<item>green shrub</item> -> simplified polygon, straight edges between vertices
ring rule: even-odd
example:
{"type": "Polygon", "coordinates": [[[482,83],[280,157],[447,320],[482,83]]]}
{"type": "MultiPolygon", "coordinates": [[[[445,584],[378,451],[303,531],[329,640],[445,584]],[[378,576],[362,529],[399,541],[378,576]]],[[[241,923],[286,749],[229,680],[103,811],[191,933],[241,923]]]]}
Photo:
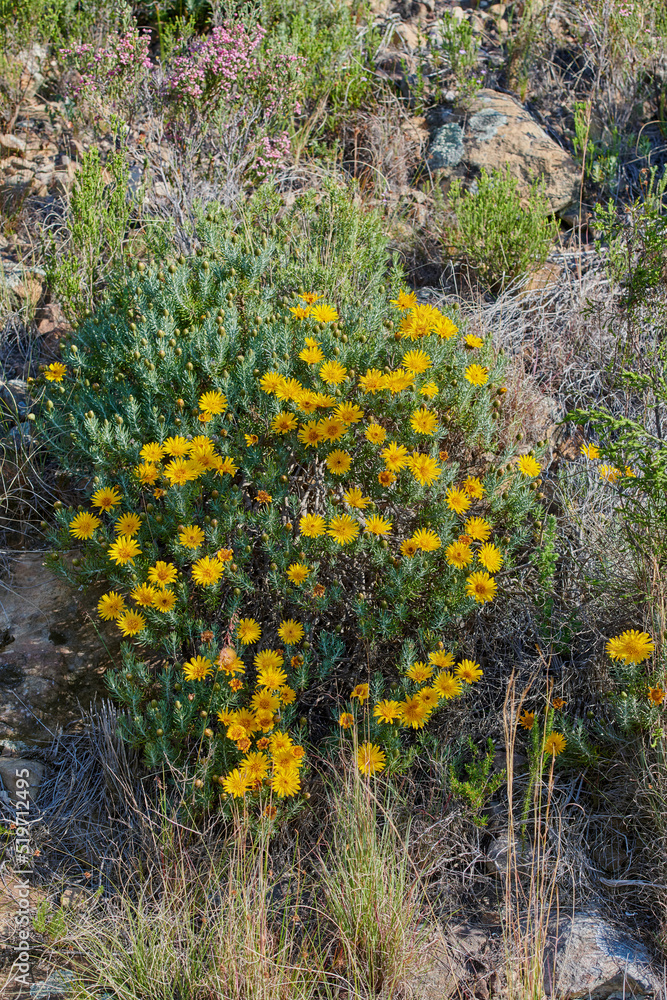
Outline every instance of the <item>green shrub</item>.
{"type": "MultiPolygon", "coordinates": [[[[117,598],[105,597],[99,607],[133,641],[124,646],[122,668],[108,677],[112,692],[130,710],[124,733],[156,767],[165,757],[187,767],[195,803],[208,802],[251,745],[254,753],[266,750],[272,727],[306,740],[313,686],[354,688],[342,723],[365,737],[357,762],[364,772],[402,767],[399,721],[419,731],[440,702],[459,695],[482,675],[476,663],[464,659],[458,666],[441,641],[496,594],[495,572],[525,543],[540,464],[528,455],[511,465],[512,447],[498,455],[496,428],[506,359],[480,338],[462,336],[450,318],[400,291],[400,273],[391,272],[395,305],[388,302],[379,255],[383,244],[369,220],[350,214],[341,229],[326,202],[299,239],[291,240],[309,199],[261,239],[259,221],[272,205],[270,188],[251,206],[247,234],[232,233],[228,214],[211,212],[201,229],[202,249],[194,256],[139,264],[92,318],[86,319],[38,384],[43,434],[67,471],[85,481],[93,509],[58,510],[50,565],[84,587],[103,579],[117,598]],[[159,666],[141,650],[162,652],[159,666]],[[309,289],[294,294],[301,274],[309,289]],[[76,545],[72,561],[60,554],[76,545]],[[125,614],[131,593],[137,607],[125,614]],[[327,291],[326,302],[310,292],[327,291]],[[369,243],[358,241],[365,226],[369,243]]],[[[338,700],[333,695],[317,726],[329,725],[338,700]]]]}
{"type": "Polygon", "coordinates": [[[449,192],[449,201],[456,218],[456,227],[447,233],[447,238],[458,256],[477,272],[484,283],[496,290],[502,289],[507,283],[545,262],[558,234],[558,223],[551,215],[548,201],[537,182],[531,188],[526,204],[523,206],[517,180],[512,177],[508,167],[505,173],[495,169],[490,175],[482,169],[475,190],[464,191],[460,178],[454,181],[449,192]]]}
{"type": "Polygon", "coordinates": [[[93,146],[84,153],[71,193],[66,233],[57,242],[52,241],[47,277],[50,286],[71,322],[76,322],[92,309],[100,298],[110,273],[118,263],[127,243],[131,204],[128,199],[129,172],[124,152],[117,152],[109,157],[106,166],[111,176],[111,183],[106,184],[98,148],[93,146]]]}

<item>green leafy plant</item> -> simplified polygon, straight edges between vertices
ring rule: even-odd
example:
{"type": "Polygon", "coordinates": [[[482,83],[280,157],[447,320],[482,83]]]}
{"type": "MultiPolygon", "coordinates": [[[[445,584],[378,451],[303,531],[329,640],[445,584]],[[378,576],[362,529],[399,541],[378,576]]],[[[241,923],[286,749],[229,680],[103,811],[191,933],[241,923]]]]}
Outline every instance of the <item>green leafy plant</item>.
{"type": "MultiPolygon", "coordinates": [[[[429,40],[429,80],[432,85],[445,73],[447,78],[452,78],[460,99],[464,101],[478,90],[481,81],[474,76],[479,56],[479,44],[470,22],[466,19],[455,18],[451,13],[446,12],[438,22],[438,34],[434,40],[429,40]]],[[[438,82],[434,96],[438,100],[446,89],[443,83],[438,82]]]]}
{"type": "Polygon", "coordinates": [[[478,273],[482,281],[493,289],[500,290],[510,281],[545,262],[557,236],[558,224],[551,214],[549,204],[538,183],[532,186],[524,206],[517,181],[511,174],[508,167],[505,172],[496,169],[490,174],[482,170],[474,190],[464,190],[461,179],[453,181],[449,194],[449,204],[455,216],[456,226],[448,230],[447,239],[457,255],[478,273]]]}
{"type": "Polygon", "coordinates": [[[505,769],[495,774],[491,774],[495,756],[495,747],[492,739],[488,738],[484,754],[475,744],[470,736],[466,741],[466,755],[469,759],[463,763],[462,768],[452,764],[449,771],[450,788],[453,795],[464,800],[471,810],[473,823],[481,828],[488,824],[488,816],[481,813],[486,803],[503,783],[506,777],[505,769]],[[459,777],[462,770],[464,777],[459,777]]]}

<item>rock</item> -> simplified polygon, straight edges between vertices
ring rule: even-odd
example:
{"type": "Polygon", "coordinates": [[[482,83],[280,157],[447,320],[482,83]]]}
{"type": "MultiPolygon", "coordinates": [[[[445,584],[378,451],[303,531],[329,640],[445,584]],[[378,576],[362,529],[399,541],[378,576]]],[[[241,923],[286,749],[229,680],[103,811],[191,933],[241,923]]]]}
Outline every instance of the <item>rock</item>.
{"type": "Polygon", "coordinates": [[[521,294],[525,294],[531,291],[538,290],[542,290],[554,286],[563,273],[563,267],[555,263],[548,263],[529,274],[528,279],[521,290],[521,294]]]}
{"type": "Polygon", "coordinates": [[[527,838],[523,844],[521,838],[515,833],[510,841],[509,831],[505,830],[497,835],[489,847],[486,854],[485,866],[490,873],[500,875],[504,878],[507,874],[508,865],[517,870],[520,875],[529,875],[534,862],[534,851],[527,838]]]}
{"type": "Polygon", "coordinates": [[[119,633],[98,620],[95,605],[101,593],[101,588],[75,589],[43,565],[45,552],[22,552],[12,560],[10,577],[2,582],[0,633],[4,635],[0,648],[0,736],[34,737],[40,730],[39,719],[43,720],[50,728],[41,730],[43,739],[48,740],[53,726],[64,725],[80,717],[78,702],[85,707],[98,695],[105,692],[103,674],[118,655],[119,633]]]}
{"type": "Polygon", "coordinates": [[[17,153],[24,156],[27,150],[27,145],[25,141],[14,135],[10,134],[0,134],[0,149],[8,152],[9,153],[17,153]]]}
{"type": "Polygon", "coordinates": [[[27,791],[31,803],[36,800],[44,772],[44,765],[39,762],[19,757],[10,757],[0,756],[0,776],[6,794],[11,802],[15,803],[17,799],[17,791],[27,791]],[[28,780],[28,787],[24,788],[23,783],[19,788],[16,783],[24,780],[28,780]]]}
{"type": "Polygon", "coordinates": [[[423,37],[422,32],[412,24],[407,22],[400,22],[395,26],[394,33],[392,37],[392,44],[398,47],[403,46],[409,50],[414,51],[420,48],[420,41],[423,37]]]}
{"type": "Polygon", "coordinates": [[[60,903],[63,908],[78,911],[84,910],[93,904],[96,899],[96,893],[84,886],[77,885],[67,886],[60,898],[60,903]]]}
{"type": "Polygon", "coordinates": [[[610,924],[595,908],[560,919],[557,927],[550,928],[551,939],[544,960],[545,993],[569,1000],[580,997],[589,1000],[608,1000],[615,994],[625,997],[661,994],[662,978],[647,948],[626,931],[610,924]],[[554,952],[556,957],[556,976],[553,975],[554,952]]]}
{"type": "Polygon", "coordinates": [[[571,156],[554,141],[516,100],[508,95],[486,89],[479,92],[468,109],[456,108],[446,114],[448,120],[434,130],[426,160],[431,170],[439,171],[441,180],[448,182],[455,176],[472,181],[483,168],[489,173],[496,169],[505,170],[507,166],[519,182],[522,195],[527,198],[531,183],[537,180],[542,181],[552,212],[561,213],[579,198],[580,169],[571,156]]]}

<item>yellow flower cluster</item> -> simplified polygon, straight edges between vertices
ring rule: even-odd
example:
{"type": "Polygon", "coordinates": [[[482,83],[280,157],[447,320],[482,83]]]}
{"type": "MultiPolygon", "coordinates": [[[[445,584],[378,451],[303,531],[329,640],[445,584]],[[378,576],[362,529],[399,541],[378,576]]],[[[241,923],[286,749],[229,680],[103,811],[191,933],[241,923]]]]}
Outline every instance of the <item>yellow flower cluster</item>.
{"type": "MultiPolygon", "coordinates": [[[[132,492],[142,497],[123,512],[124,495],[117,485],[103,485],[91,496],[91,510],[80,510],[69,522],[69,534],[78,541],[100,540],[116,584],[97,604],[102,619],[116,622],[123,636],[151,639],[151,627],[177,627],[180,614],[191,614],[193,596],[226,594],[223,582],[239,572],[231,542],[214,535],[215,520],[192,513],[157,538],[145,529],[147,514],[158,500],[158,525],[167,511],[199,509],[186,504],[201,486],[215,499],[241,470],[257,467],[257,448],[298,456],[299,463],[312,465],[332,502],[324,511],[317,497],[285,526],[301,549],[312,540],[345,560],[351,547],[378,552],[391,546],[392,565],[432,554],[432,565],[452,567],[467,595],[480,605],[494,599],[504,557],[488,515],[487,488],[478,476],[465,474],[449,487],[448,453],[436,439],[448,436],[449,415],[436,399],[449,393],[452,367],[444,366],[446,385],[439,384],[447,344],[460,334],[455,324],[435,307],[418,303],[413,295],[401,292],[394,303],[401,313],[387,367],[358,373],[341,363],[337,346],[328,351],[319,330],[339,319],[337,311],[311,292],[289,311],[305,327],[303,340],[296,349],[298,378],[272,369],[255,370],[260,400],[244,429],[240,413],[230,414],[227,396],[213,387],[199,394],[196,433],[140,443],[129,464],[132,492]],[[436,499],[447,513],[447,537],[428,514],[406,528],[405,495],[412,513],[436,499]],[[156,560],[157,544],[166,546],[166,558],[156,560]]],[[[253,658],[255,689],[245,683],[246,666],[238,652],[260,642],[266,626],[235,611],[232,627],[219,654],[195,655],[183,667],[183,679],[188,684],[227,683],[230,703],[244,689],[249,707],[220,712],[217,718],[243,758],[220,782],[226,793],[237,799],[266,785],[279,799],[298,792],[304,750],[278,729],[282,708],[296,699],[283,666],[287,654],[293,667],[299,662],[292,648],[305,638],[304,625],[292,617],[271,625],[286,650],[260,649],[253,658]]],[[[427,663],[415,662],[405,675],[408,693],[403,701],[381,700],[373,708],[373,717],[382,724],[421,729],[441,703],[456,697],[483,675],[477,663],[464,659],[457,665],[450,653],[434,652],[427,663]]],[[[326,593],[317,576],[325,561],[311,561],[297,548],[297,561],[284,563],[283,586],[302,587],[317,601],[326,593]]],[[[284,492],[277,479],[245,491],[244,501],[253,518],[274,517],[279,503],[283,514],[284,492]]],[[[472,406],[492,377],[488,367],[474,361],[461,368],[459,385],[472,406]]],[[[386,762],[384,751],[370,742],[360,746],[356,762],[365,775],[382,770],[386,762]]],[[[539,475],[540,464],[530,455],[518,459],[517,468],[528,479],[539,475]]],[[[468,334],[463,345],[468,354],[483,348],[483,339],[468,334]]],[[[351,694],[362,707],[369,698],[368,686],[361,684],[351,694]]],[[[355,723],[354,713],[342,713],[341,727],[355,723]]],[[[46,379],[58,380],[65,374],[55,370],[46,379]]],[[[187,419],[183,399],[175,403],[187,419]]],[[[337,327],[336,339],[348,340],[337,327]]]]}
{"type": "MultiPolygon", "coordinates": [[[[461,695],[464,685],[471,685],[479,681],[483,675],[483,671],[475,661],[465,658],[456,666],[454,654],[438,649],[429,654],[428,661],[416,661],[407,670],[405,676],[413,691],[400,701],[384,698],[375,703],[372,714],[378,723],[418,730],[424,727],[440,704],[461,695]]],[[[365,743],[358,749],[357,764],[362,773],[369,775],[382,770],[385,765],[385,755],[375,744],[365,743]]],[[[359,683],[350,694],[351,701],[357,700],[362,707],[369,698],[369,683],[359,683]]],[[[346,730],[352,728],[357,720],[353,711],[342,711],[339,717],[339,727],[346,730]]]]}
{"type": "MultiPolygon", "coordinates": [[[[627,478],[636,478],[636,471],[630,466],[625,466],[623,470],[615,466],[604,463],[598,466],[599,477],[614,486],[624,475],[627,478]]],[[[593,462],[600,457],[600,453],[599,449],[594,443],[588,442],[584,442],[580,448],[580,452],[583,456],[593,462]]]]}

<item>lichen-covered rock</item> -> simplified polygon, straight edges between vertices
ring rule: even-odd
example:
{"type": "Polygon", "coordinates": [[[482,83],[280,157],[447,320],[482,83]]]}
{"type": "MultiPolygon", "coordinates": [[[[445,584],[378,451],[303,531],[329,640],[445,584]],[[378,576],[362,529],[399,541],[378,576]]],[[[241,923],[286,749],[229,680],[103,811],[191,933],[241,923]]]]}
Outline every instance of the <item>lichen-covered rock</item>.
{"type": "Polygon", "coordinates": [[[531,184],[540,181],[554,213],[561,213],[579,197],[580,169],[568,152],[560,147],[516,100],[509,95],[482,89],[469,107],[445,112],[448,120],[434,130],[427,155],[427,167],[446,181],[456,176],[472,179],[484,168],[489,174],[495,169],[504,170],[508,167],[527,197],[531,184]]]}

